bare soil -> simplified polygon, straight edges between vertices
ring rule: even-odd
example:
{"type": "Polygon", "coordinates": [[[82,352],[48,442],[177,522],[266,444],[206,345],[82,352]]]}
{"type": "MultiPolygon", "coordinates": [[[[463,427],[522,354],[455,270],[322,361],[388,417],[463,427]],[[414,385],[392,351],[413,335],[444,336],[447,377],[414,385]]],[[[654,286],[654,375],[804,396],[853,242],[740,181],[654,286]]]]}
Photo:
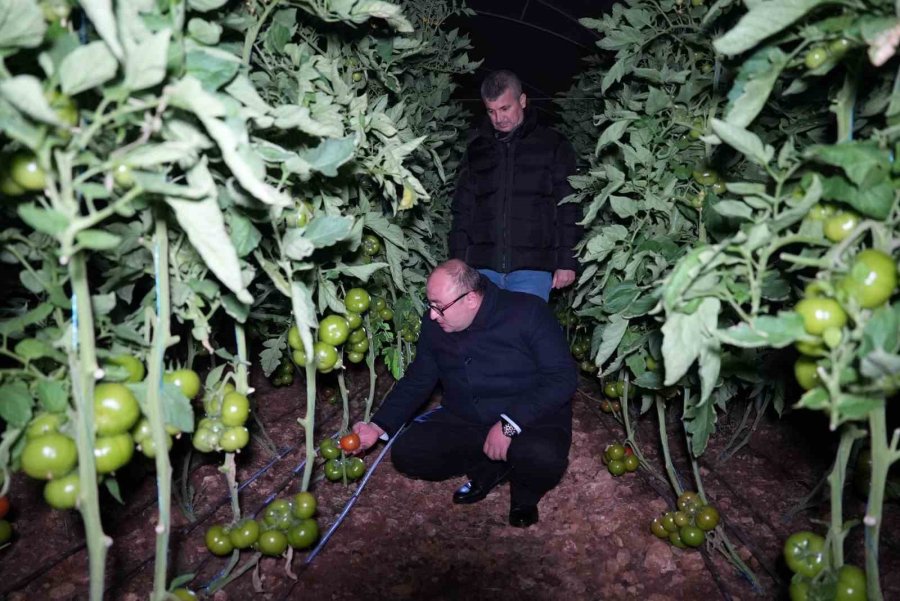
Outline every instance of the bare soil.
{"type": "MultiPolygon", "coordinates": [[[[380,448],[365,457],[371,475],[335,532],[310,562],[310,552],[297,552],[289,559],[263,558],[254,565],[254,552],[244,551],[235,570],[251,562],[246,572],[213,594],[205,588],[225,571],[229,559],[211,556],[204,546],[204,533],[211,524],[231,521],[231,505],[217,455],[201,456],[185,466],[189,441],[178,441],[173,457],[176,492],[187,490],[183,498],[173,498],[170,575],[194,574],[188,585],[201,595],[219,601],[255,598],[320,600],[366,598],[401,600],[642,600],[785,599],[790,575],[781,558],[781,544],[790,533],[806,528],[823,532],[827,514],[827,487],[798,512],[792,512],[827,474],[837,441],[820,417],[803,411],[782,419],[768,414],[745,446],[726,462],[716,462],[741,416],[723,416],[700,468],[706,494],[721,513],[729,539],[759,581],[755,587],[714,548],[680,551],[649,532],[651,519],[675,505],[669,483],[645,470],[613,479],[599,459],[605,444],[625,436],[617,420],[598,411],[599,386],[584,379],[574,400],[575,418],[569,469],[560,485],[540,502],[540,522],[527,530],[507,526],[509,486],[501,486],[478,505],[454,506],[449,499],[462,478],[441,483],[408,480],[393,469],[388,451],[379,463],[380,448]]],[[[87,599],[87,552],[78,513],[52,511],[41,500],[41,483],[16,475],[11,491],[15,542],[0,552],[0,598],[12,601],[87,599]]],[[[258,433],[237,460],[241,510],[255,516],[272,498],[298,492],[305,455],[302,430],[295,420],[305,411],[304,386],[298,379],[292,387],[275,389],[259,374],[254,374],[256,413],[276,451],[272,452],[258,433]]],[[[144,600],[152,588],[157,509],[155,479],[150,461],[136,461],[119,478],[125,505],[102,493],[105,532],[113,538],[107,569],[107,599],[144,600]]],[[[881,548],[881,572],[885,599],[900,599],[900,512],[896,503],[887,503],[881,548]]],[[[324,482],[318,464],[311,489],[319,501],[317,520],[322,534],[335,522],[361,485],[324,482]]],[[[638,421],[638,445],[655,471],[663,475],[658,423],[652,410],[638,421]]],[[[672,409],[666,425],[675,463],[684,482],[691,480],[677,413],[672,409]]],[[[341,407],[320,398],[317,404],[317,441],[340,430],[341,407]]],[[[366,369],[351,369],[348,374],[353,422],[360,416],[369,381],[366,369]]],[[[862,566],[862,528],[855,527],[847,541],[848,561],[862,566]]],[[[860,519],[865,509],[863,501],[849,492],[845,500],[845,516],[860,519]]],[[[390,377],[380,374],[376,399],[390,388],[390,377]]]]}

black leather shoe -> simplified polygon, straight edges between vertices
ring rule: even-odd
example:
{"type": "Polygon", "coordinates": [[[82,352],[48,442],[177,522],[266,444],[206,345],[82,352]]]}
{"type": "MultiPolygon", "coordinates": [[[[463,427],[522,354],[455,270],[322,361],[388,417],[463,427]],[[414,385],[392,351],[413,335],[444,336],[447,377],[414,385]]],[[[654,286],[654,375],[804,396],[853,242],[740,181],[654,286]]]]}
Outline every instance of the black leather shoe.
{"type": "Polygon", "coordinates": [[[501,472],[492,480],[486,483],[482,483],[472,480],[468,482],[455,491],[453,495],[453,503],[458,504],[471,504],[476,503],[482,500],[497,486],[505,481],[509,473],[509,468],[501,472]]]}
{"type": "Polygon", "coordinates": [[[536,505],[522,505],[512,504],[509,513],[509,524],[514,527],[526,528],[538,522],[539,518],[538,509],[536,505]]]}

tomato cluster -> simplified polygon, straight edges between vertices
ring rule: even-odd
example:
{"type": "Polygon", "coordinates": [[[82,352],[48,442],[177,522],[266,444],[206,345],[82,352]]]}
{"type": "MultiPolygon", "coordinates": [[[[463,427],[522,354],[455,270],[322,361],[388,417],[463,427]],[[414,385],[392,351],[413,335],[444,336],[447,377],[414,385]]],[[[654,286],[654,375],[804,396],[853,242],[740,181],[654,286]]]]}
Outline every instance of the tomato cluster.
{"type": "Polygon", "coordinates": [[[248,518],[231,525],[215,524],[206,531],[205,540],[207,548],[213,555],[222,556],[232,553],[235,549],[240,550],[253,548],[268,556],[281,556],[289,547],[300,550],[309,548],[315,543],[319,535],[318,526],[314,516],[317,506],[315,495],[305,491],[296,494],[292,497],[275,499],[264,509],[259,519],[248,518]]]}
{"type": "Polygon", "coordinates": [[[612,476],[617,477],[627,473],[636,472],[641,463],[631,447],[614,441],[605,448],[602,458],[603,462],[612,476]]]}
{"type": "Polygon", "coordinates": [[[835,572],[826,569],[825,551],[826,541],[821,535],[808,531],[801,531],[793,534],[786,540],[783,549],[783,555],[788,568],[794,573],[789,590],[791,601],[804,601],[815,598],[826,598],[838,601],[863,601],[868,598],[865,572],[854,565],[843,565],[835,572]]]}
{"type": "Polygon", "coordinates": [[[290,357],[285,357],[281,362],[273,375],[272,384],[277,387],[289,386],[293,384],[294,374],[294,365],[290,357]]]}
{"type": "Polygon", "coordinates": [[[327,438],[322,441],[319,448],[320,455],[326,460],[324,464],[324,472],[326,479],[332,482],[343,481],[347,482],[354,481],[363,476],[366,470],[366,464],[362,458],[355,456],[347,457],[346,453],[355,452],[359,447],[360,443],[358,434],[352,433],[342,437],[339,443],[331,438],[327,438]]]}
{"type": "Polygon", "coordinates": [[[810,339],[798,341],[795,345],[801,355],[794,365],[795,378],[803,389],[810,390],[822,384],[818,371],[819,366],[828,366],[827,349],[837,347],[844,336],[843,329],[849,322],[848,309],[875,309],[885,304],[893,295],[898,283],[897,264],[890,255],[880,250],[868,248],[861,251],[854,257],[846,274],[833,282],[815,281],[806,286],[804,297],[795,307],[795,311],[802,319],[805,331],[810,339]]]}
{"type": "Polygon", "coordinates": [[[231,383],[226,383],[214,390],[209,392],[203,402],[205,416],[199,420],[193,438],[193,445],[198,451],[205,452],[219,451],[238,452],[248,444],[250,437],[249,430],[245,425],[250,413],[250,403],[246,395],[236,391],[231,383]]]}
{"type": "Polygon", "coordinates": [[[653,519],[650,527],[653,534],[659,538],[668,540],[671,544],[679,548],[698,548],[706,541],[706,533],[716,528],[720,520],[720,515],[714,506],[704,503],[696,492],[686,491],[677,498],[677,510],[667,512],[661,516],[653,519]]]}

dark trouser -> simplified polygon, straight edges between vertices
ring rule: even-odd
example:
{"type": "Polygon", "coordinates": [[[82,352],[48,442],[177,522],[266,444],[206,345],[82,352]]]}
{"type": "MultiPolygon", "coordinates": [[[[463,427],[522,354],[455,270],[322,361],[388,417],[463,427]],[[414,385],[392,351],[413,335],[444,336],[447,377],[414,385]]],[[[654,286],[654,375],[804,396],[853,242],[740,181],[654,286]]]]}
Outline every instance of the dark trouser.
{"type": "Polygon", "coordinates": [[[509,475],[512,504],[536,505],[542,496],[558,484],[568,464],[568,452],[571,442],[571,432],[559,427],[528,427],[511,441],[506,462],[490,460],[483,452],[483,444],[492,425],[479,425],[464,421],[442,409],[416,419],[392,446],[392,462],[397,470],[413,478],[437,481],[464,474],[474,481],[485,482],[492,480],[508,467],[513,468],[509,475]]]}

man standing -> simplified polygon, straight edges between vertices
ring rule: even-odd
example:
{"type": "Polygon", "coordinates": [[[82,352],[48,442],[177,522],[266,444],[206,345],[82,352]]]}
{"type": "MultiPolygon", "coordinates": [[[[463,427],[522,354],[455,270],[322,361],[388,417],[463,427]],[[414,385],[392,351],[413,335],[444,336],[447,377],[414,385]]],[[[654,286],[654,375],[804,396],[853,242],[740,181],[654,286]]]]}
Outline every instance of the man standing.
{"type": "Polygon", "coordinates": [[[474,269],[459,260],[450,260],[434,269],[426,285],[429,310],[423,321],[415,359],[369,423],[356,423],[352,430],[360,435],[361,451],[397,432],[428,399],[439,381],[443,387],[443,404],[437,410],[415,420],[393,445],[392,460],[396,469],[414,478],[441,480],[466,473],[471,480],[453,494],[453,503],[466,504],[482,501],[493,487],[508,479],[511,485],[510,525],[524,528],[538,521],[537,504],[543,495],[558,484],[567,466],[572,430],[571,398],[577,386],[577,371],[560,327],[547,305],[533,296],[501,290],[474,269]]]}
{"type": "Polygon", "coordinates": [[[475,267],[501,288],[534,294],[547,301],[551,288],[564,288],[574,282],[578,265],[573,249],[582,235],[579,205],[573,203],[559,204],[572,190],[566,178],[575,173],[575,153],[570,143],[558,132],[537,124],[535,111],[526,110],[527,99],[517,75],[503,69],[491,74],[482,82],[481,93],[488,116],[469,145],[459,168],[457,186],[452,205],[452,224],[449,236],[449,257],[459,259],[475,267]]]}

